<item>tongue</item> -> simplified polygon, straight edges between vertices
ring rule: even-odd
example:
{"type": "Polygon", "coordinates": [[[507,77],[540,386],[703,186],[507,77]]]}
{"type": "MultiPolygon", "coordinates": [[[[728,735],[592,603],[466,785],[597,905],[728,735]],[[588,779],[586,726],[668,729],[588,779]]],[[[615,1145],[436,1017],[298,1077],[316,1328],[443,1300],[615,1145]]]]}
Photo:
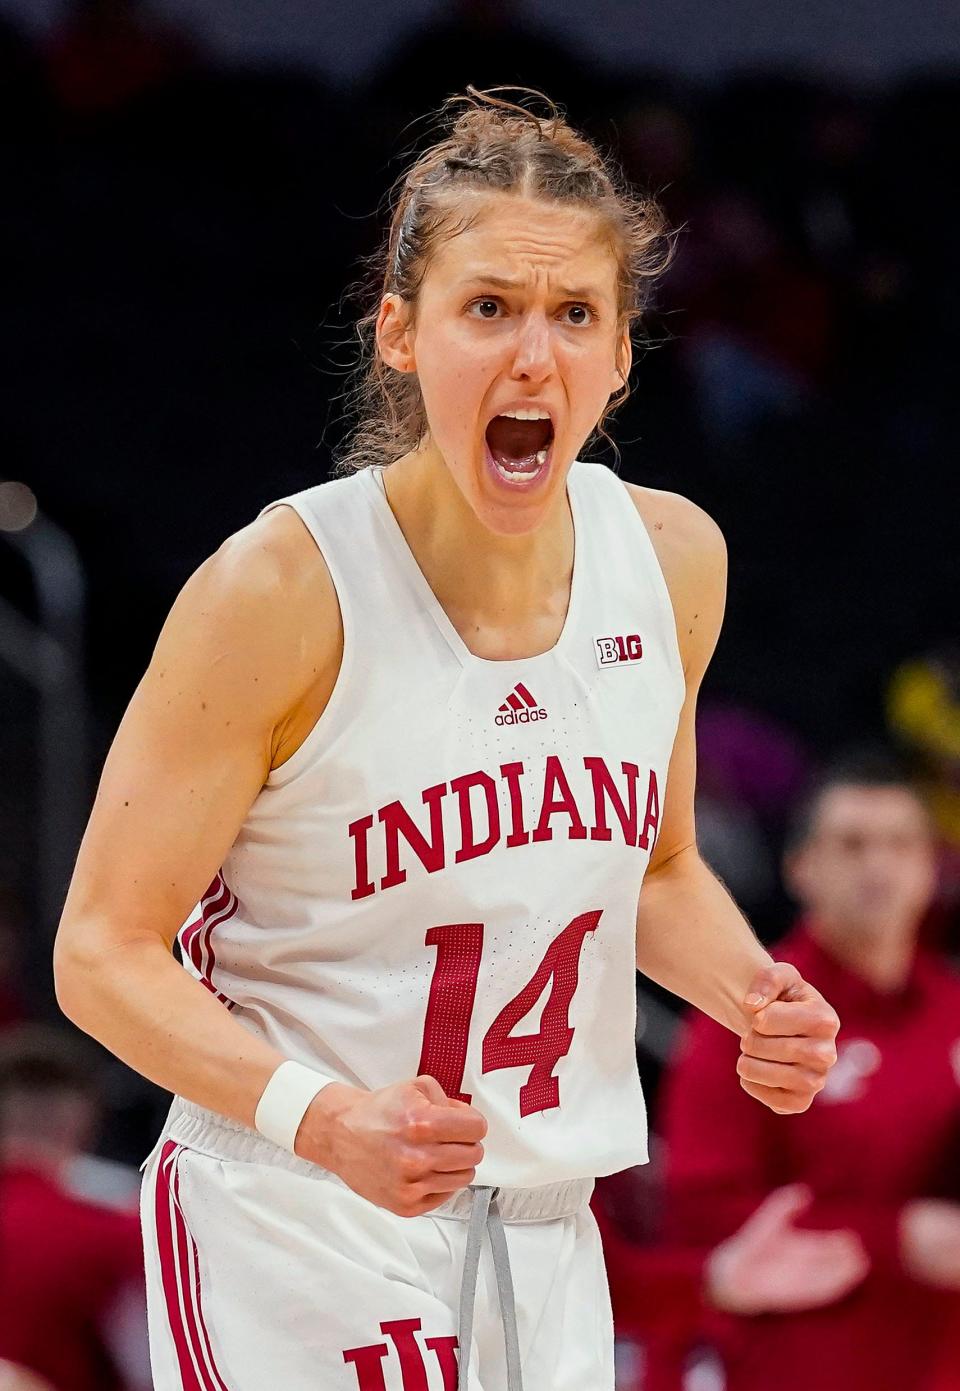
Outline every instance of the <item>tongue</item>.
{"type": "Polygon", "coordinates": [[[529,471],[537,466],[536,454],[549,443],[552,428],[549,421],[519,420],[498,415],[488,425],[486,436],[493,460],[506,471],[529,471]]]}

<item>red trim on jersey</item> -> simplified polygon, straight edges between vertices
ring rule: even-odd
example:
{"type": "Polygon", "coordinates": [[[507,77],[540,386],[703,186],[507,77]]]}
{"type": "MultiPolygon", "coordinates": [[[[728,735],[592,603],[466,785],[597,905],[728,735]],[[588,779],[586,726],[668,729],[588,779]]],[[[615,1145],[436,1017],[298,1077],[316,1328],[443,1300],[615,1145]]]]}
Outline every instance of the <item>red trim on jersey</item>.
{"type": "Polygon", "coordinates": [[[181,947],[196,969],[202,984],[231,1010],[236,1003],[214,987],[212,974],[216,961],[212,940],[214,929],[237,912],[239,901],[218,872],[201,900],[201,915],[183,930],[181,938],[181,947]]]}
{"type": "Polygon", "coordinates": [[[202,1311],[199,1264],[197,1248],[186,1222],[180,1203],[178,1161],[184,1147],[169,1139],[163,1145],[157,1174],[155,1206],[158,1248],[168,1321],[174,1343],[183,1391],[228,1391],[214,1358],[202,1311]]]}

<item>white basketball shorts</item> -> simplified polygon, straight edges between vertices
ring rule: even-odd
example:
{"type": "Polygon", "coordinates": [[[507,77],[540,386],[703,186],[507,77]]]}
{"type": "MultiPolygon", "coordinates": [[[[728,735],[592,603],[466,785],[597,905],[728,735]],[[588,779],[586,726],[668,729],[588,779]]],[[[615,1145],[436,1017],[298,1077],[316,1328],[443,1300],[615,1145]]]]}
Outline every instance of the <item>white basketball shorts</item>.
{"type": "Polygon", "coordinates": [[[599,1232],[589,1205],[592,1179],[533,1188],[494,1190],[493,1208],[503,1219],[498,1231],[480,1232],[475,1199],[491,1190],[463,1189],[437,1211],[411,1218],[400,1217],[355,1194],[338,1177],[285,1151],[254,1131],[176,1097],[161,1135],[143,1167],[141,1214],[145,1251],[150,1349],[155,1391],[505,1391],[522,1383],[522,1391],[614,1391],[613,1323],[599,1232]],[[471,1325],[464,1324],[464,1267],[470,1230],[480,1247],[471,1325]],[[459,1334],[468,1329],[469,1365],[459,1372],[459,1334]],[[503,1307],[505,1261],[515,1310],[503,1307]],[[512,1354],[507,1323],[516,1331],[512,1354]]]}

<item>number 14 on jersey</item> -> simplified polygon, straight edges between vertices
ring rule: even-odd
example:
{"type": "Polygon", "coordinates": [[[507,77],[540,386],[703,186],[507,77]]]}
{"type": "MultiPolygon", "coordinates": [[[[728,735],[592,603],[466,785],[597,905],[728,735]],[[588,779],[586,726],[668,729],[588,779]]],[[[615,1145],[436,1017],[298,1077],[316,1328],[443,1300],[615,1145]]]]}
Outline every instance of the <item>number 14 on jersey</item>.
{"type": "MultiPolygon", "coordinates": [[[[581,951],[586,934],[596,930],[603,910],[585,911],[567,925],[550,944],[528,984],[503,1007],[486,1032],[482,1044],[481,1069],[484,1074],[498,1069],[529,1067],[531,1072],[518,1091],[521,1116],[560,1106],[559,1079],[552,1074],[559,1060],[569,1052],[575,1031],[569,1024],[569,1008],[578,984],[581,951]],[[542,997],[549,984],[538,1032],[516,1036],[512,1031],[542,997]]],[[[438,948],[429,994],[418,1073],[434,1076],[449,1098],[471,1103],[472,1096],[462,1090],[470,1028],[483,949],[483,923],[464,923],[435,926],[426,931],[425,945],[438,948]]]]}

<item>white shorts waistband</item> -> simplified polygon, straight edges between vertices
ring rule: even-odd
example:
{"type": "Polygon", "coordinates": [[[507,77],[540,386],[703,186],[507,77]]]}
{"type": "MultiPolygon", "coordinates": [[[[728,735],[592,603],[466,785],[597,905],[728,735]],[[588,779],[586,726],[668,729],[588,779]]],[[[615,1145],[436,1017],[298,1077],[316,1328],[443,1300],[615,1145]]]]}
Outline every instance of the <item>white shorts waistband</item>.
{"type": "MultiPolygon", "coordinates": [[[[272,1164],[309,1178],[331,1181],[348,1188],[337,1174],[289,1152],[249,1127],[175,1095],[160,1139],[170,1139],[215,1158],[272,1164]]],[[[591,1176],[531,1187],[497,1187],[497,1203],[504,1223],[550,1220],[574,1214],[590,1200],[595,1181],[591,1176]]],[[[471,1211],[472,1190],[464,1187],[444,1203],[430,1212],[429,1216],[468,1220],[471,1211]]]]}

